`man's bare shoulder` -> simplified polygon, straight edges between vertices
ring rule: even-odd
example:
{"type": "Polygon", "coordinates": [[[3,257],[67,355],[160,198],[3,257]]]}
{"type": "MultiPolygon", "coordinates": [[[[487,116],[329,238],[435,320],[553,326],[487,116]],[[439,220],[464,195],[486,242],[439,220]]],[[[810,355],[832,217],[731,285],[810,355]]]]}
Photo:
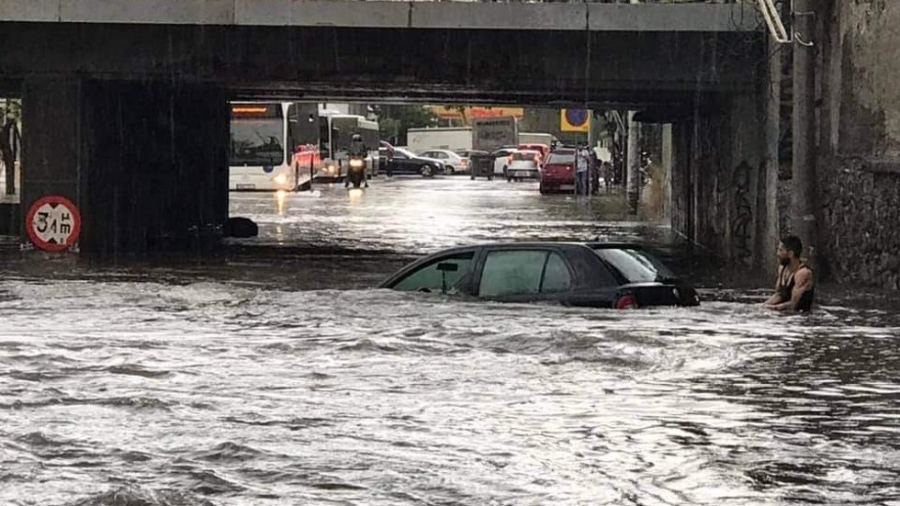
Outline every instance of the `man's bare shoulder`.
{"type": "Polygon", "coordinates": [[[798,286],[811,285],[813,281],[812,269],[807,268],[802,268],[797,271],[795,275],[795,281],[798,286]]]}

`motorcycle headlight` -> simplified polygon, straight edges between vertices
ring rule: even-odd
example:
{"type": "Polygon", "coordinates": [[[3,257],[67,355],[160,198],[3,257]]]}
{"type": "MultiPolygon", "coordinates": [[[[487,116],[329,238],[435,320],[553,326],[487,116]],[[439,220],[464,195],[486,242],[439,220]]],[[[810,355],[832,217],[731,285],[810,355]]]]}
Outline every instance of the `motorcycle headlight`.
{"type": "Polygon", "coordinates": [[[350,161],[350,166],[354,168],[360,168],[364,167],[365,164],[363,160],[362,160],[355,159],[350,161]]]}

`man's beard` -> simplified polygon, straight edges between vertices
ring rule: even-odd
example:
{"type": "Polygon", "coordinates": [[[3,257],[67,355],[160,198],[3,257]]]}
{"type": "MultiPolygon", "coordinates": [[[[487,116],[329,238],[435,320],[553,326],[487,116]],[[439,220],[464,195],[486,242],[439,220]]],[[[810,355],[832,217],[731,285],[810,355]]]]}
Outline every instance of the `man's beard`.
{"type": "Polygon", "coordinates": [[[779,258],[779,263],[783,266],[788,266],[791,262],[791,261],[790,257],[786,257],[782,258],[779,258]]]}

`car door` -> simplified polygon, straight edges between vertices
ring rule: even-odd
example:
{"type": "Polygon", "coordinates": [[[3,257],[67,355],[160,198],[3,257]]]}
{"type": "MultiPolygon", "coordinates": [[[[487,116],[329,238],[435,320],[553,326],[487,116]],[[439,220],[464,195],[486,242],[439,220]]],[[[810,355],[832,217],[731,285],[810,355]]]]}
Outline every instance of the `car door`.
{"type": "Polygon", "coordinates": [[[393,159],[393,168],[395,172],[408,172],[413,170],[413,161],[405,154],[401,152],[395,152],[393,159]]]}
{"type": "Polygon", "coordinates": [[[550,248],[497,248],[487,250],[479,266],[477,283],[473,287],[477,296],[484,299],[509,302],[524,302],[554,300],[566,300],[574,284],[574,270],[561,252],[550,248]]]}
{"type": "Polygon", "coordinates": [[[386,287],[397,290],[426,292],[430,293],[469,294],[470,290],[471,273],[475,264],[477,249],[470,249],[454,252],[439,256],[412,267],[408,272],[401,273],[397,279],[389,283],[386,287]]]}
{"type": "Polygon", "coordinates": [[[509,161],[509,157],[511,153],[516,151],[513,149],[501,149],[496,152],[496,157],[494,160],[494,165],[493,170],[495,175],[504,175],[504,168],[508,166],[509,161]]]}

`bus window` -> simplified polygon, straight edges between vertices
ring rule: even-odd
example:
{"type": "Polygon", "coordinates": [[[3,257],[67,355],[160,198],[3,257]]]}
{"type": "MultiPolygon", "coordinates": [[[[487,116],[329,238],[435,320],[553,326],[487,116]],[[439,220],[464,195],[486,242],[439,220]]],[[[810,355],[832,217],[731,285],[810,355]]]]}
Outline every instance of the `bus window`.
{"type": "Polygon", "coordinates": [[[231,123],[231,139],[230,166],[253,165],[267,165],[272,166],[284,163],[284,147],[281,139],[283,135],[283,120],[276,118],[234,118],[231,123]]]}

